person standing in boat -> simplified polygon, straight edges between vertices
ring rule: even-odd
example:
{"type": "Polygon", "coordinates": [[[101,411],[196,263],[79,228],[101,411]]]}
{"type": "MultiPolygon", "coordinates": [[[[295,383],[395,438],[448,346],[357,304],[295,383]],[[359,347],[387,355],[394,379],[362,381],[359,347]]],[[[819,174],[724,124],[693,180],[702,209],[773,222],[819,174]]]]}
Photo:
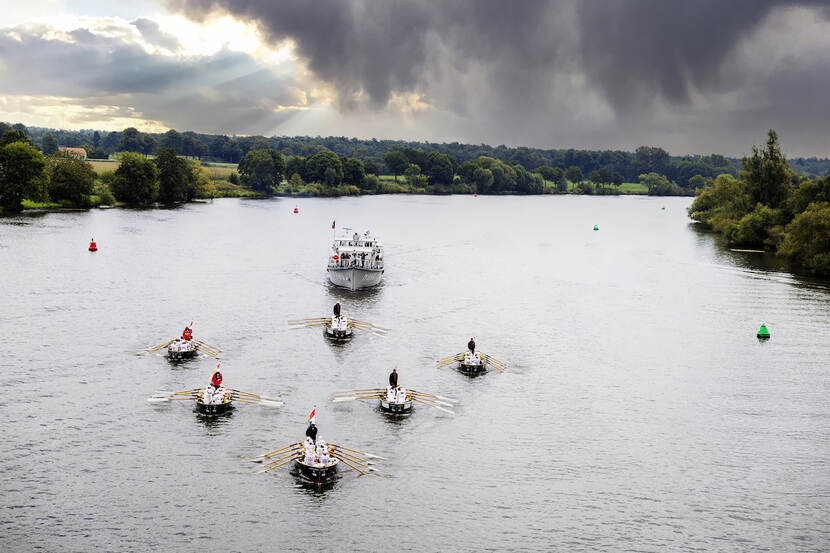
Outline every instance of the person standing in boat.
{"type": "Polygon", "coordinates": [[[339,302],[338,302],[334,304],[333,312],[334,316],[339,318],[341,313],[341,306],[339,302]]]}
{"type": "Polygon", "coordinates": [[[398,375],[395,368],[393,370],[389,375],[389,384],[393,389],[397,387],[398,383],[398,375]]]}
{"type": "Polygon", "coordinates": [[[191,327],[193,323],[192,320],[188,326],[187,324],[182,334],[182,338],[185,340],[191,340],[192,338],[192,331],[191,327]]]}
{"type": "Polygon", "coordinates": [[[316,444],[317,428],[314,422],[311,422],[308,427],[306,431],[306,436],[310,438],[316,444]]]}
{"type": "Polygon", "coordinates": [[[471,354],[475,354],[475,343],[474,338],[471,337],[470,341],[469,341],[467,346],[470,351],[471,354]]]}
{"type": "Polygon", "coordinates": [[[212,375],[211,382],[202,393],[202,402],[207,405],[212,404],[219,404],[223,403],[226,392],[225,388],[222,385],[222,374],[218,370],[212,375]]]}

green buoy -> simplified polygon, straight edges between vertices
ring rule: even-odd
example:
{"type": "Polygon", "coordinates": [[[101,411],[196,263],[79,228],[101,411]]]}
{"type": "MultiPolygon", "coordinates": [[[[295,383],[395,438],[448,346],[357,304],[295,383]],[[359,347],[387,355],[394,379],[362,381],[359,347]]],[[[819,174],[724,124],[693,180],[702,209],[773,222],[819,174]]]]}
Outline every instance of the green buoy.
{"type": "Polygon", "coordinates": [[[769,339],[771,336],[765,324],[762,323],[757,333],[757,338],[760,339],[769,339]]]}
{"type": "Polygon", "coordinates": [[[598,231],[599,229],[598,225],[594,225],[593,229],[594,231],[598,231]]]}

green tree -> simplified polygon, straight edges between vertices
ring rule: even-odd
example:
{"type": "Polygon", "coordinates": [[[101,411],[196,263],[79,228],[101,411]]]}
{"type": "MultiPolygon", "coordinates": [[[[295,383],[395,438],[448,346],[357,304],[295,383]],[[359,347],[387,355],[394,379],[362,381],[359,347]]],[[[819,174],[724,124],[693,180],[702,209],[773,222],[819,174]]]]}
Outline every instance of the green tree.
{"type": "Polygon", "coordinates": [[[0,147],[5,146],[12,143],[21,142],[31,144],[31,140],[26,135],[23,131],[16,129],[10,129],[4,133],[0,139],[0,147]]]}
{"type": "Polygon", "coordinates": [[[195,198],[214,198],[216,190],[206,169],[201,166],[199,162],[192,160],[183,160],[187,163],[188,171],[187,192],[186,199],[189,201],[195,198]]]}
{"type": "Polygon", "coordinates": [[[343,179],[343,167],[340,158],[328,149],[322,149],[306,159],[306,164],[308,175],[308,180],[314,182],[318,182],[330,188],[340,185],[343,179]]]}
{"type": "Polygon", "coordinates": [[[141,152],[143,148],[141,140],[141,134],[135,127],[130,127],[123,130],[117,147],[118,151],[141,152]]]}
{"type": "Polygon", "coordinates": [[[59,145],[57,140],[52,133],[45,133],[42,137],[43,154],[47,155],[51,155],[57,153],[59,145]]]}
{"type": "Polygon", "coordinates": [[[570,166],[565,172],[565,178],[572,183],[577,184],[583,181],[584,177],[582,171],[579,167],[575,166],[570,166]]]}
{"type": "Polygon", "coordinates": [[[377,176],[379,173],[379,168],[378,164],[375,160],[371,159],[363,160],[365,172],[367,175],[372,174],[377,176]]]}
{"type": "Polygon", "coordinates": [[[697,174],[689,179],[688,183],[689,187],[695,190],[702,190],[706,183],[706,179],[700,174],[697,174]]]}
{"type": "Polygon", "coordinates": [[[182,136],[178,131],[171,129],[162,136],[160,144],[160,148],[169,148],[173,149],[177,153],[182,152],[182,136]]]}
{"type": "Polygon", "coordinates": [[[364,183],[366,175],[363,163],[359,159],[353,158],[346,158],[343,162],[343,182],[348,185],[362,187],[364,183]]]}
{"type": "Polygon", "coordinates": [[[285,174],[288,175],[298,174],[303,180],[307,180],[306,158],[300,156],[289,156],[286,161],[285,174]]]}
{"type": "Polygon", "coordinates": [[[427,164],[425,173],[431,186],[448,186],[452,183],[454,175],[453,161],[448,155],[436,152],[432,152],[427,155],[426,160],[427,164]]]}
{"type": "Polygon", "coordinates": [[[110,186],[111,191],[118,201],[135,205],[145,205],[153,203],[156,199],[159,187],[158,180],[158,169],[156,165],[142,154],[131,152],[123,152],[121,156],[121,163],[114,173],[114,178],[110,186]]]}
{"type": "Polygon", "coordinates": [[[657,147],[653,147],[641,146],[636,149],[634,159],[634,167],[637,172],[643,174],[652,173],[667,174],[671,159],[668,153],[664,149],[657,147]]]}
{"type": "Polygon", "coordinates": [[[746,182],[752,203],[760,202],[775,208],[782,204],[787,198],[790,192],[792,174],[785,158],[780,150],[777,133],[770,128],[765,150],[760,150],[753,145],[751,157],[744,157],[741,162],[744,168],[740,177],[746,182]]]}
{"type": "Polygon", "coordinates": [[[242,184],[254,190],[268,194],[272,193],[282,180],[282,174],[285,168],[284,158],[280,152],[272,149],[259,149],[250,151],[243,157],[238,166],[242,184]]]}
{"type": "Polygon", "coordinates": [[[76,156],[68,155],[57,155],[49,158],[48,162],[49,182],[49,195],[52,201],[68,201],[77,206],[87,206],[89,202],[89,196],[92,192],[95,178],[95,173],[90,163],[76,156]]]}
{"type": "Polygon", "coordinates": [[[532,171],[541,175],[545,180],[555,182],[555,178],[557,169],[558,169],[561,174],[562,170],[558,168],[551,167],[550,165],[541,165],[532,171]]]}
{"type": "Polygon", "coordinates": [[[404,153],[400,151],[391,151],[384,156],[384,162],[389,170],[393,173],[396,183],[398,175],[403,173],[410,165],[410,161],[404,153]]]}
{"type": "Polygon", "coordinates": [[[99,131],[95,130],[97,131],[94,131],[92,141],[92,145],[94,149],[98,149],[100,145],[101,141],[101,137],[99,131]]]}
{"type": "Polygon", "coordinates": [[[774,210],[763,204],[758,203],[753,211],[745,215],[734,225],[730,225],[724,236],[731,242],[740,245],[755,246],[774,245],[767,242],[770,238],[768,230],[776,224],[780,219],[781,215],[779,211],[774,210]]]}
{"type": "Polygon", "coordinates": [[[790,213],[796,215],[804,211],[811,203],[818,202],[830,202],[830,175],[816,181],[809,179],[803,181],[793,190],[788,202],[788,209],[790,213]]]}
{"type": "Polygon", "coordinates": [[[663,175],[652,172],[647,174],[641,174],[639,177],[640,183],[647,186],[649,195],[665,196],[670,195],[675,195],[679,193],[678,187],[663,175]]]}
{"type": "MultiPolygon", "coordinates": [[[[0,146],[0,205],[7,211],[18,211],[22,209],[21,201],[26,198],[37,200],[46,199],[47,195],[48,174],[46,170],[46,162],[44,156],[28,142],[22,141],[17,141],[0,146]]],[[[8,131],[4,137],[14,131],[8,131]]]]}
{"type": "Polygon", "coordinates": [[[303,180],[299,173],[294,172],[289,180],[289,184],[292,194],[296,194],[300,192],[304,184],[303,180]]]}
{"type": "Polygon", "coordinates": [[[720,232],[725,232],[733,226],[742,218],[753,209],[749,194],[744,183],[728,174],[722,174],[717,177],[712,185],[707,187],[697,196],[688,209],[688,213],[692,219],[702,223],[720,232]]]}
{"type": "Polygon", "coordinates": [[[800,265],[814,273],[825,276],[830,276],[830,203],[826,202],[811,203],[802,213],[798,214],[786,228],[786,234],[778,253],[788,256],[800,265]]]}
{"type": "Polygon", "coordinates": [[[158,200],[164,204],[172,204],[186,201],[188,197],[188,188],[193,176],[191,169],[185,159],[178,157],[175,149],[171,147],[165,147],[158,150],[154,161],[158,169],[158,179],[159,183],[158,200]]]}
{"type": "Polygon", "coordinates": [[[492,172],[488,169],[485,169],[481,167],[477,167],[473,170],[471,182],[475,187],[476,192],[485,193],[490,191],[493,187],[494,179],[492,172]]]}
{"type": "Polygon", "coordinates": [[[142,134],[139,140],[140,148],[140,152],[146,155],[150,155],[156,150],[157,146],[157,142],[155,138],[148,134],[142,134]]]}

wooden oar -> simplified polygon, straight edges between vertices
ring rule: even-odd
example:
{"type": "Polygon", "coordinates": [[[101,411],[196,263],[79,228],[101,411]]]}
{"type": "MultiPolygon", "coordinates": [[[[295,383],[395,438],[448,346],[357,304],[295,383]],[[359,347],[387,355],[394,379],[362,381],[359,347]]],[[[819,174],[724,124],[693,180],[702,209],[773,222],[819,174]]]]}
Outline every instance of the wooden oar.
{"type": "Polygon", "coordinates": [[[333,455],[341,459],[345,458],[352,462],[368,468],[374,463],[353,455],[350,455],[345,452],[334,449],[332,452],[333,455]]]}
{"type": "Polygon", "coordinates": [[[194,339],[194,345],[197,349],[214,352],[218,354],[222,351],[220,348],[212,346],[203,342],[194,339]]]}
{"type": "Polygon", "coordinates": [[[417,395],[412,396],[408,395],[408,399],[416,400],[414,399],[425,401],[450,408],[457,406],[452,403],[446,402],[430,397],[419,396],[417,395]]]}
{"type": "Polygon", "coordinates": [[[450,414],[455,415],[454,411],[445,408],[418,398],[413,398],[413,401],[429,406],[442,411],[446,412],[450,414]]]}
{"type": "Polygon", "coordinates": [[[260,400],[255,399],[235,398],[231,397],[231,401],[248,404],[255,405],[260,405],[273,408],[282,407],[285,403],[278,401],[274,401],[259,399],[260,400]]]}
{"type": "Polygon", "coordinates": [[[336,444],[329,443],[328,445],[348,451],[366,456],[368,458],[375,458],[385,460],[388,460],[380,456],[375,455],[357,450],[350,449],[336,444]]]}
{"type": "Polygon", "coordinates": [[[361,392],[366,392],[385,391],[385,388],[374,388],[370,389],[362,389],[342,390],[338,390],[332,393],[334,394],[351,394],[361,392]]]}
{"type": "Polygon", "coordinates": [[[358,400],[363,400],[382,399],[382,395],[373,395],[369,396],[344,396],[335,398],[331,401],[336,403],[343,402],[358,400]]]}
{"type": "Polygon", "coordinates": [[[145,350],[147,352],[153,352],[166,347],[173,343],[176,340],[174,339],[167,342],[154,346],[151,347],[145,350]]]}
{"type": "Polygon", "coordinates": [[[464,353],[462,352],[438,360],[437,362],[450,361],[454,360],[458,360],[459,357],[463,357],[464,353]]]}
{"type": "Polygon", "coordinates": [[[205,349],[202,348],[197,345],[196,350],[200,352],[210,356],[214,358],[218,358],[219,353],[215,352],[205,349]]]}
{"type": "Polygon", "coordinates": [[[354,319],[350,319],[352,322],[366,325],[371,326],[380,330],[387,331],[391,329],[384,327],[365,321],[354,319]]]}
{"type": "Polygon", "coordinates": [[[488,362],[492,362],[492,363],[501,365],[502,366],[507,367],[508,364],[493,357],[488,354],[481,352],[481,356],[487,360],[488,362]]]}
{"type": "Polygon", "coordinates": [[[277,449],[266,453],[260,456],[260,458],[266,458],[280,453],[289,449],[301,446],[302,442],[297,442],[288,445],[282,448],[277,449]]]}
{"type": "Polygon", "coordinates": [[[459,400],[443,396],[425,393],[412,389],[407,389],[408,393],[412,393],[418,395],[429,397],[431,397],[445,401],[456,403],[459,403],[459,400]]]}
{"type": "Polygon", "coordinates": [[[280,399],[252,393],[242,391],[234,389],[230,389],[226,389],[231,392],[240,396],[245,396],[253,398],[274,401],[281,401],[280,399]]]}
{"type": "Polygon", "coordinates": [[[262,466],[269,466],[278,463],[283,460],[296,455],[304,451],[301,449],[292,449],[294,450],[289,450],[280,454],[277,458],[266,463],[262,466]]]}
{"type": "Polygon", "coordinates": [[[360,473],[361,475],[365,475],[367,473],[359,469],[347,461],[342,457],[335,457],[337,458],[348,466],[360,473]]]}
{"type": "Polygon", "coordinates": [[[289,458],[285,461],[279,464],[260,471],[256,471],[255,474],[260,473],[264,473],[269,472],[269,471],[282,466],[290,462],[298,459],[302,457],[302,454],[297,455],[297,456],[289,458]]]}

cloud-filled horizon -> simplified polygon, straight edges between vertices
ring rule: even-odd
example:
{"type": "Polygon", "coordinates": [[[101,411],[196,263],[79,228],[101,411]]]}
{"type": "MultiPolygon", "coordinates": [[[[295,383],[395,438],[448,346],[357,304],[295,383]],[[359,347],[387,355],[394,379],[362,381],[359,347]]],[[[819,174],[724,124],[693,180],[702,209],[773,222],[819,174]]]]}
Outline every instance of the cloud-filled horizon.
{"type": "Polygon", "coordinates": [[[569,0],[508,3],[495,1],[339,0],[159,0],[146,15],[122,12],[105,2],[83,14],[67,3],[63,12],[54,10],[0,22],[0,120],[50,127],[120,129],[130,125],[157,132],[171,128],[216,134],[327,135],[556,148],[633,149],[642,144],[662,146],[674,154],[701,153],[742,154],[764,139],[766,129],[775,127],[789,156],[830,156],[830,12],[826,0],[755,0],[676,2],[653,0],[569,0]]]}

